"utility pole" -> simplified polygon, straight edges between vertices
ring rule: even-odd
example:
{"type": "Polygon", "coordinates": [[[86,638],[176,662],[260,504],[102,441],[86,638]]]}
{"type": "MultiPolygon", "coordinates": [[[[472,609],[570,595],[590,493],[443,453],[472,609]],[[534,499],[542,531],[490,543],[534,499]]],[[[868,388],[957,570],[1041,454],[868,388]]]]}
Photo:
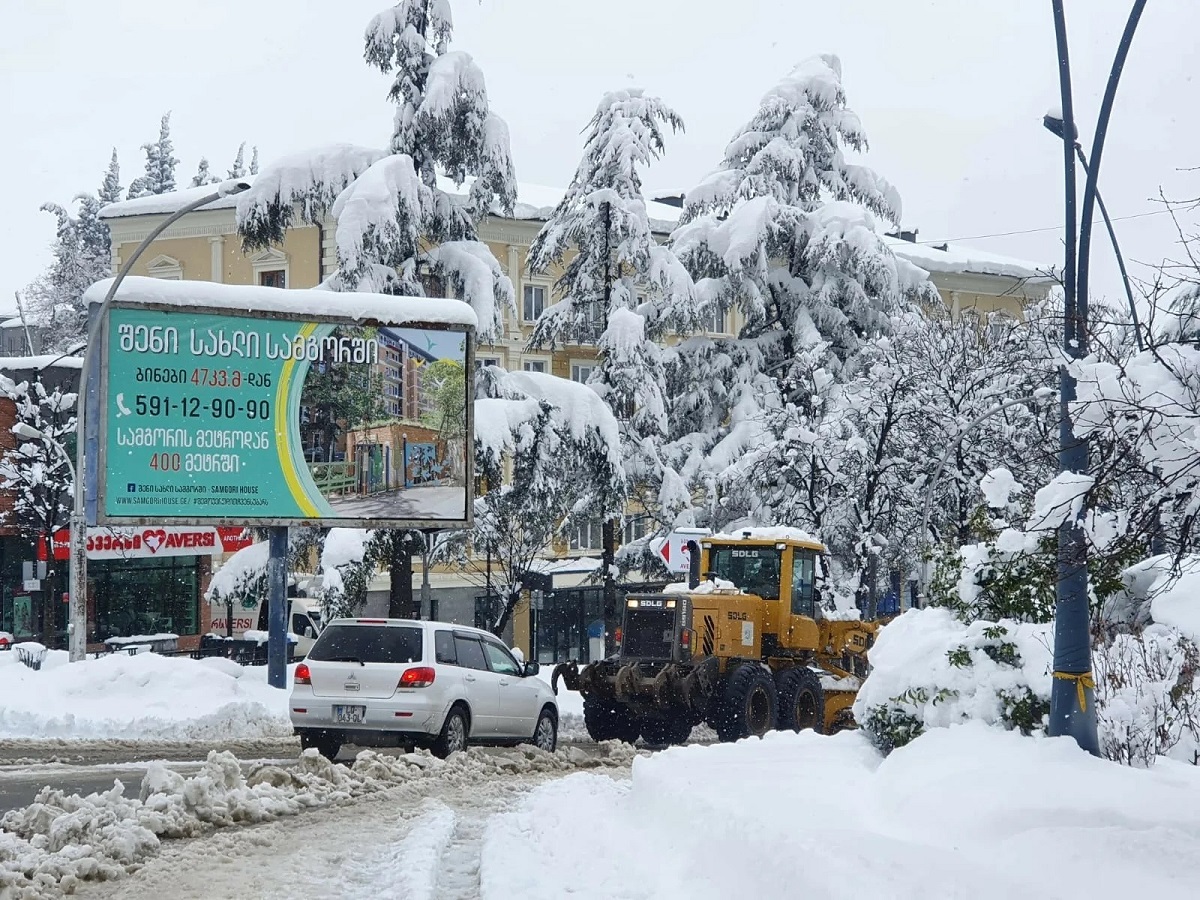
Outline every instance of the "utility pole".
{"type": "MultiPolygon", "coordinates": [[[[1080,359],[1088,353],[1088,292],[1091,228],[1097,193],[1097,178],[1117,85],[1146,0],[1135,0],[1113,64],[1099,112],[1083,196],[1077,246],[1076,215],[1075,125],[1067,34],[1063,0],[1052,0],[1059,68],[1065,192],[1064,337],[1064,351],[1069,361],[1080,359]]],[[[1098,756],[1099,748],[1091,659],[1086,540],[1079,513],[1062,524],[1058,536],[1058,574],[1055,621],[1054,664],[1048,734],[1054,736],[1071,735],[1082,749],[1098,756]]],[[[1088,443],[1074,437],[1070,406],[1076,397],[1076,382],[1068,364],[1060,369],[1060,472],[1086,473],[1088,466],[1088,443]]]]}

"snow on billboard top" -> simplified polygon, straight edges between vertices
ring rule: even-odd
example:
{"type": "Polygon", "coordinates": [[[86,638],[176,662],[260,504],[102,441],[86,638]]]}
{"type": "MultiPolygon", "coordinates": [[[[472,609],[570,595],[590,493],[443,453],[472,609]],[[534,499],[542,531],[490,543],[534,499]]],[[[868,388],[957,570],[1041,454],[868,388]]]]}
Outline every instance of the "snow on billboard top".
{"type": "MultiPolygon", "coordinates": [[[[232,285],[188,280],[184,281],[132,276],[121,283],[115,298],[118,303],[223,309],[232,313],[268,313],[301,318],[307,316],[334,317],[393,326],[415,325],[419,324],[478,327],[477,317],[469,305],[459,300],[432,298],[399,297],[388,295],[352,292],[336,293],[321,289],[283,289],[258,286],[232,285]]],[[[111,285],[113,279],[106,279],[91,286],[84,295],[85,304],[101,303],[111,285]]]]}

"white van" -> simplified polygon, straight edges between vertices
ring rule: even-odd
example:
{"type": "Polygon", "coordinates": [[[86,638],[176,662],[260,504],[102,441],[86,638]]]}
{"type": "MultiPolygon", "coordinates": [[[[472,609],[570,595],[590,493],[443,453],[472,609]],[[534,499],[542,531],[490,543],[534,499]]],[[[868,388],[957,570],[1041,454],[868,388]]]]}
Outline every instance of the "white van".
{"type": "MultiPolygon", "coordinates": [[[[289,601],[287,624],[289,634],[295,638],[295,657],[306,657],[322,629],[322,616],[320,604],[312,598],[292,597],[289,601]]],[[[232,622],[232,637],[236,639],[257,639],[257,632],[267,632],[268,603],[262,602],[242,602],[235,606],[232,622]]],[[[211,632],[220,636],[227,636],[226,616],[228,611],[225,605],[213,604],[211,632]]]]}

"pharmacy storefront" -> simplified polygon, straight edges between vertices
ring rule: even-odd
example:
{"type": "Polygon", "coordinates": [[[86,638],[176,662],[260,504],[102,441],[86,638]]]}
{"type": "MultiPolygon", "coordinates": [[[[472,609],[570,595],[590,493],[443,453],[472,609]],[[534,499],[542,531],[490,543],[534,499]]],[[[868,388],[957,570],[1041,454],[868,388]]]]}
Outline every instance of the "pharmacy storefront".
{"type": "MultiPolygon", "coordinates": [[[[87,543],[88,566],[87,639],[89,649],[100,649],[108,638],[171,633],[179,636],[179,649],[191,648],[208,629],[207,605],[200,602],[212,570],[211,557],[235,551],[251,544],[251,535],[242,527],[190,526],[151,526],[143,527],[89,527],[87,543]]],[[[56,534],[52,549],[56,560],[69,558],[69,533],[64,529],[56,534]]]]}

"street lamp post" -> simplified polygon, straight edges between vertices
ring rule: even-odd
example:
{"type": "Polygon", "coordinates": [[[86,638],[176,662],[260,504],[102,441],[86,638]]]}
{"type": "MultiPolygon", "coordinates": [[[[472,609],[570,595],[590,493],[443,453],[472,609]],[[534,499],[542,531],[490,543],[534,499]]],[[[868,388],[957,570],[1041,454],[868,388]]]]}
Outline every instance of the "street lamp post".
{"type": "MultiPolygon", "coordinates": [[[[1085,357],[1088,345],[1088,291],[1091,227],[1097,192],[1097,178],[1117,85],[1146,0],[1135,0],[1114,60],[1098,116],[1091,157],[1091,168],[1087,170],[1079,229],[1076,233],[1075,125],[1067,35],[1063,0],[1051,0],[1059,65],[1065,194],[1064,351],[1068,361],[1085,357]]],[[[1098,755],[1099,749],[1091,660],[1086,540],[1079,515],[1065,521],[1059,530],[1057,595],[1055,617],[1054,660],[1048,733],[1052,736],[1071,735],[1082,749],[1098,755]]],[[[1088,442],[1074,437],[1069,404],[1076,398],[1076,383],[1068,363],[1060,369],[1060,472],[1084,473],[1088,466],[1088,442]]]]}
{"type": "MultiPolygon", "coordinates": [[[[97,480],[101,475],[94,468],[98,446],[98,437],[93,422],[99,414],[99,398],[95,382],[99,364],[98,340],[103,321],[119,286],[143,252],[168,228],[185,215],[219,199],[245,191],[251,186],[246,181],[232,179],[221,183],[215,191],[186,204],[153,229],[124,263],[111,284],[99,308],[89,314],[89,326],[80,377],[79,394],[82,402],[77,411],[77,455],[74,471],[97,480]],[[94,466],[89,474],[88,465],[94,466]]],[[[85,494],[83,479],[76,476],[70,526],[69,605],[70,609],[69,640],[69,658],[72,663],[86,659],[86,627],[87,623],[86,594],[87,576],[85,494]]],[[[92,485],[92,497],[96,496],[96,481],[92,485]]]]}

